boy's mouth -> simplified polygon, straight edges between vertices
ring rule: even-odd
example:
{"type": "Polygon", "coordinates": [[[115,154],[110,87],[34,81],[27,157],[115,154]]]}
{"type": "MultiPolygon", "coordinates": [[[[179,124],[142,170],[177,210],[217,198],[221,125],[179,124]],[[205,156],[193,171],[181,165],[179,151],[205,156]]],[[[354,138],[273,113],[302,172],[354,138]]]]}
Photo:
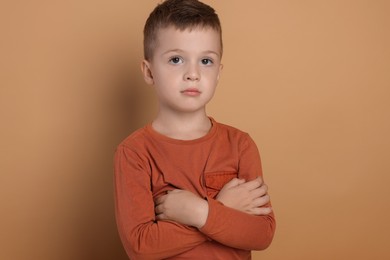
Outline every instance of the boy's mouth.
{"type": "Polygon", "coordinates": [[[197,96],[201,94],[201,92],[196,88],[188,88],[180,92],[182,93],[182,94],[190,96],[197,96]]]}

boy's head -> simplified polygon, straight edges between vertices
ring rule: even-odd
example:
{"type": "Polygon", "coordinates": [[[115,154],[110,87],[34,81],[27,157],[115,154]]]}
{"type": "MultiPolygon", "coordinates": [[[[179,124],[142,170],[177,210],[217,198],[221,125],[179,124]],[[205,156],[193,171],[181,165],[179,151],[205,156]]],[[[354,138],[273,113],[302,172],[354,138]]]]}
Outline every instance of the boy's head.
{"type": "Polygon", "coordinates": [[[152,60],[153,52],[157,42],[157,35],[159,30],[165,28],[172,26],[174,28],[182,31],[187,30],[191,30],[197,28],[211,28],[219,33],[220,37],[221,54],[222,56],[222,30],[218,16],[213,8],[197,0],[166,0],[154,9],[147,20],[144,29],[144,56],[145,60],[152,60]]]}

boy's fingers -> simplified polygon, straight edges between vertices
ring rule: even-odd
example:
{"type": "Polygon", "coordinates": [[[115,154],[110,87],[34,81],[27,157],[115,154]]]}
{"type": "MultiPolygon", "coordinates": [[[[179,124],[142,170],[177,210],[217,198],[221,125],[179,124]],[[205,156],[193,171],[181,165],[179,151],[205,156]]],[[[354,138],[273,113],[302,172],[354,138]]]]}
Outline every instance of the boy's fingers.
{"type": "Polygon", "coordinates": [[[164,202],[166,197],[166,195],[163,195],[161,196],[157,198],[156,198],[154,202],[155,202],[155,205],[158,205],[164,202]]]}
{"type": "Polygon", "coordinates": [[[272,212],[272,208],[270,207],[257,207],[259,208],[254,208],[249,211],[248,213],[254,215],[267,215],[271,213],[272,212]]]}
{"type": "Polygon", "coordinates": [[[266,193],[267,195],[268,190],[268,186],[265,184],[264,184],[259,187],[250,191],[251,197],[252,198],[254,199],[265,195],[266,193]]]}
{"type": "Polygon", "coordinates": [[[156,215],[161,214],[163,212],[161,206],[159,205],[155,207],[155,211],[156,215]]]}
{"type": "Polygon", "coordinates": [[[164,214],[159,214],[157,215],[156,216],[156,220],[162,220],[166,219],[166,218],[164,214]]]}
{"type": "Polygon", "coordinates": [[[183,191],[179,189],[172,189],[174,190],[169,190],[168,189],[167,194],[172,193],[177,193],[183,191]]]}
{"type": "Polygon", "coordinates": [[[240,185],[249,190],[253,190],[261,186],[263,183],[262,179],[259,177],[257,177],[257,178],[251,181],[249,181],[240,185]]]}
{"type": "Polygon", "coordinates": [[[225,188],[231,188],[239,185],[245,182],[245,180],[243,179],[234,178],[231,180],[222,187],[225,188]]]}
{"type": "Polygon", "coordinates": [[[270,199],[269,195],[265,195],[263,196],[258,198],[254,200],[253,199],[252,205],[255,207],[261,207],[265,205],[270,202],[270,199]]]}
{"type": "Polygon", "coordinates": [[[244,179],[238,179],[238,185],[240,185],[246,182],[246,180],[244,179]]]}
{"type": "Polygon", "coordinates": [[[163,203],[166,199],[167,195],[170,193],[176,193],[182,191],[178,189],[173,189],[175,190],[168,190],[166,194],[162,195],[154,200],[154,201],[156,205],[159,204],[163,203]]]}

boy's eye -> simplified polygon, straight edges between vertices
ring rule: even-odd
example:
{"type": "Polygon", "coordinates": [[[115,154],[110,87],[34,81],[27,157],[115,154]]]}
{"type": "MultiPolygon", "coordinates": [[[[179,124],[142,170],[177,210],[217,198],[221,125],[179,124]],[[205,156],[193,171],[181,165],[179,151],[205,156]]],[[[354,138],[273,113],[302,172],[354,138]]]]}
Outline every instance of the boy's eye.
{"type": "Polygon", "coordinates": [[[179,64],[183,62],[182,58],[178,57],[172,57],[169,61],[170,63],[175,64],[179,64]]]}
{"type": "Polygon", "coordinates": [[[203,65],[209,65],[213,64],[213,61],[211,59],[205,58],[206,59],[202,59],[201,61],[203,65]]]}

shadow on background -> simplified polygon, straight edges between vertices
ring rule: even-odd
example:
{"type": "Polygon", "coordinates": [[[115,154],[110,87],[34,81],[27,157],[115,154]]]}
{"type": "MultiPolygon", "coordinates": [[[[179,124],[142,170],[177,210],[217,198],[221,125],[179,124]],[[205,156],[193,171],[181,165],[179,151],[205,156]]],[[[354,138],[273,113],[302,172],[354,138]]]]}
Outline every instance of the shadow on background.
{"type": "Polygon", "coordinates": [[[0,111],[2,120],[0,168],[2,208],[0,244],[0,259],[85,260],[127,259],[118,236],[115,220],[113,192],[113,156],[117,145],[129,134],[149,121],[154,108],[150,87],[145,86],[139,69],[141,40],[132,38],[131,34],[132,18],[128,13],[133,3],[113,7],[112,2],[93,3],[89,1],[75,1],[56,3],[30,3],[25,1],[22,6],[15,2],[11,2],[2,8],[3,13],[0,17],[5,20],[0,24],[8,26],[4,32],[4,43],[2,57],[6,64],[0,90],[0,111]],[[90,9],[91,4],[98,5],[90,9]]]}
{"type": "Polygon", "coordinates": [[[154,108],[150,87],[144,84],[139,67],[133,65],[138,65],[140,61],[128,61],[132,64],[119,64],[113,70],[113,81],[108,92],[101,101],[99,126],[89,129],[96,132],[96,145],[90,154],[91,147],[85,149],[85,153],[91,156],[86,156],[86,160],[81,171],[85,175],[79,193],[85,195],[78,205],[82,214],[82,220],[77,222],[81,233],[78,241],[82,245],[79,249],[77,259],[128,259],[119,240],[114,216],[113,163],[113,156],[117,145],[132,132],[146,124],[151,118],[151,114],[154,108]]]}

